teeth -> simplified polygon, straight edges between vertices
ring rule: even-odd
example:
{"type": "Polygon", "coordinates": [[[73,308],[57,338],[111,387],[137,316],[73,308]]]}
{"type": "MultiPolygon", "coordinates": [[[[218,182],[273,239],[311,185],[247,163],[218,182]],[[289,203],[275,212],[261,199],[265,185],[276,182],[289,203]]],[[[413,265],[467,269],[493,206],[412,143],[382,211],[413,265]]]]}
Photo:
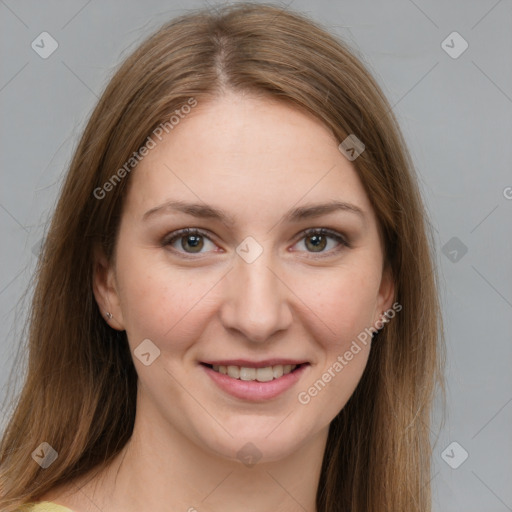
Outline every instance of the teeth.
{"type": "Polygon", "coordinates": [[[246,381],[252,381],[267,382],[281,377],[289,373],[295,369],[298,365],[291,365],[278,365],[261,368],[242,367],[234,366],[213,365],[213,370],[217,372],[228,376],[235,379],[246,381]]]}
{"type": "Polygon", "coordinates": [[[236,366],[228,366],[227,369],[227,374],[231,377],[237,379],[240,377],[240,368],[236,366]]]}
{"type": "Polygon", "coordinates": [[[282,365],[277,365],[273,367],[273,377],[276,378],[283,376],[284,370],[282,365]]]}
{"type": "Polygon", "coordinates": [[[263,367],[265,368],[260,368],[256,369],[256,380],[260,382],[266,382],[270,381],[274,379],[273,374],[273,368],[271,367],[263,367]]]}
{"type": "Polygon", "coordinates": [[[240,370],[240,380],[248,381],[257,379],[256,378],[256,370],[255,368],[241,367],[240,370]]]}

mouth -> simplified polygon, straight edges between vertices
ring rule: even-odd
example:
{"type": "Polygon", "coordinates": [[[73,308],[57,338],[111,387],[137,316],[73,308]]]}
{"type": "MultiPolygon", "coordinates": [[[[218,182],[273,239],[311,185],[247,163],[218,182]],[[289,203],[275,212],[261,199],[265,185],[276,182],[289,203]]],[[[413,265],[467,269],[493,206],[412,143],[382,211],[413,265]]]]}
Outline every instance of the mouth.
{"type": "Polygon", "coordinates": [[[290,364],[278,364],[263,366],[247,366],[231,364],[218,364],[200,363],[203,365],[211,369],[215,372],[225,375],[235,380],[248,381],[269,382],[278,379],[295,371],[308,363],[290,364]]]}
{"type": "Polygon", "coordinates": [[[311,364],[300,360],[293,360],[275,359],[257,362],[237,359],[239,360],[229,360],[201,362],[199,366],[220,390],[234,397],[245,401],[260,402],[274,399],[292,389],[307,372],[311,364]]]}

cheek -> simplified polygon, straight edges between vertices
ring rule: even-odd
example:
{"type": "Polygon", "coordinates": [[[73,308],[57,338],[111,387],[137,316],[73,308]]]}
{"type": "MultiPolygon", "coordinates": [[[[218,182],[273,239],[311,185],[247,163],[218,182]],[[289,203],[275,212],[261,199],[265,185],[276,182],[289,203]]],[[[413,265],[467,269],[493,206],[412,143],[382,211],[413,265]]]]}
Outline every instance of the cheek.
{"type": "Polygon", "coordinates": [[[304,406],[309,413],[317,415],[319,423],[328,424],[346,404],[360,381],[368,360],[371,343],[371,333],[369,329],[372,325],[375,305],[378,289],[377,279],[370,272],[358,272],[356,268],[351,268],[341,272],[317,280],[316,293],[311,297],[308,305],[314,313],[309,313],[310,323],[309,328],[314,334],[318,359],[310,378],[298,392],[297,399],[301,407],[304,406]]]}
{"type": "Polygon", "coordinates": [[[322,355],[307,387],[301,389],[298,398],[299,403],[318,411],[325,422],[331,421],[345,405],[353,393],[361,378],[368,360],[371,343],[371,331],[380,281],[375,268],[369,265],[353,265],[342,269],[327,278],[319,280],[315,300],[314,309],[321,321],[317,319],[315,323],[318,327],[315,337],[319,346],[319,351],[322,355]]]}
{"type": "Polygon", "coordinates": [[[341,350],[361,333],[365,328],[369,328],[373,322],[380,280],[375,271],[370,267],[353,265],[320,272],[315,276],[302,277],[295,280],[294,290],[309,309],[310,328],[316,331],[315,339],[324,346],[324,350],[329,352],[341,350]]]}
{"type": "Polygon", "coordinates": [[[208,291],[213,289],[217,280],[212,275],[206,276],[193,275],[190,271],[171,268],[167,265],[156,263],[149,265],[137,265],[133,258],[127,259],[123,262],[118,262],[119,274],[123,276],[120,285],[121,306],[126,330],[131,345],[135,346],[144,339],[148,338],[162,350],[177,352],[190,345],[191,341],[198,337],[210,312],[205,309],[208,305],[208,291]]]}

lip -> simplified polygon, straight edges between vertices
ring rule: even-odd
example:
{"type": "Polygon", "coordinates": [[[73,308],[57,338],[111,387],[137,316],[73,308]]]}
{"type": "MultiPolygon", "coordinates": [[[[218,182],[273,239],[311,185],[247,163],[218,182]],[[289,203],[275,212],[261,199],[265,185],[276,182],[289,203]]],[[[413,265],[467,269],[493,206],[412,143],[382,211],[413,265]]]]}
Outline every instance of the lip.
{"type": "Polygon", "coordinates": [[[225,361],[213,362],[216,364],[228,366],[230,365],[252,367],[258,368],[280,364],[302,364],[293,371],[281,377],[268,382],[250,381],[239,380],[217,372],[204,364],[214,364],[212,363],[205,363],[199,365],[202,369],[222,391],[236,398],[244,400],[258,402],[272,399],[282,394],[294,386],[308,369],[310,365],[309,363],[302,363],[280,362],[269,364],[272,361],[286,361],[284,360],[269,360],[257,363],[239,360],[235,361],[225,361]]]}
{"type": "Polygon", "coordinates": [[[281,359],[276,358],[259,361],[251,361],[243,359],[201,361],[201,363],[206,364],[213,366],[236,366],[254,368],[262,368],[270,366],[283,365],[288,365],[286,364],[295,365],[305,364],[308,362],[304,360],[286,359],[281,359]]]}

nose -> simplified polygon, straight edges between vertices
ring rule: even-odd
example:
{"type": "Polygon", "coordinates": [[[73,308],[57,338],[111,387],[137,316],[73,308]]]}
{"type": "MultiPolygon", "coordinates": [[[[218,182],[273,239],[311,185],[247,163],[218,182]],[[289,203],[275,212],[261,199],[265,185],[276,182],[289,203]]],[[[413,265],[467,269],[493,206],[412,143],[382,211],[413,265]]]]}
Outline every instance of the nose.
{"type": "Polygon", "coordinates": [[[256,260],[249,263],[235,253],[234,260],[234,268],[226,275],[225,294],[220,313],[222,323],[227,330],[235,330],[242,334],[248,341],[260,343],[267,341],[277,332],[286,330],[291,324],[293,319],[289,300],[292,293],[277,270],[269,251],[264,251],[256,260]]]}

